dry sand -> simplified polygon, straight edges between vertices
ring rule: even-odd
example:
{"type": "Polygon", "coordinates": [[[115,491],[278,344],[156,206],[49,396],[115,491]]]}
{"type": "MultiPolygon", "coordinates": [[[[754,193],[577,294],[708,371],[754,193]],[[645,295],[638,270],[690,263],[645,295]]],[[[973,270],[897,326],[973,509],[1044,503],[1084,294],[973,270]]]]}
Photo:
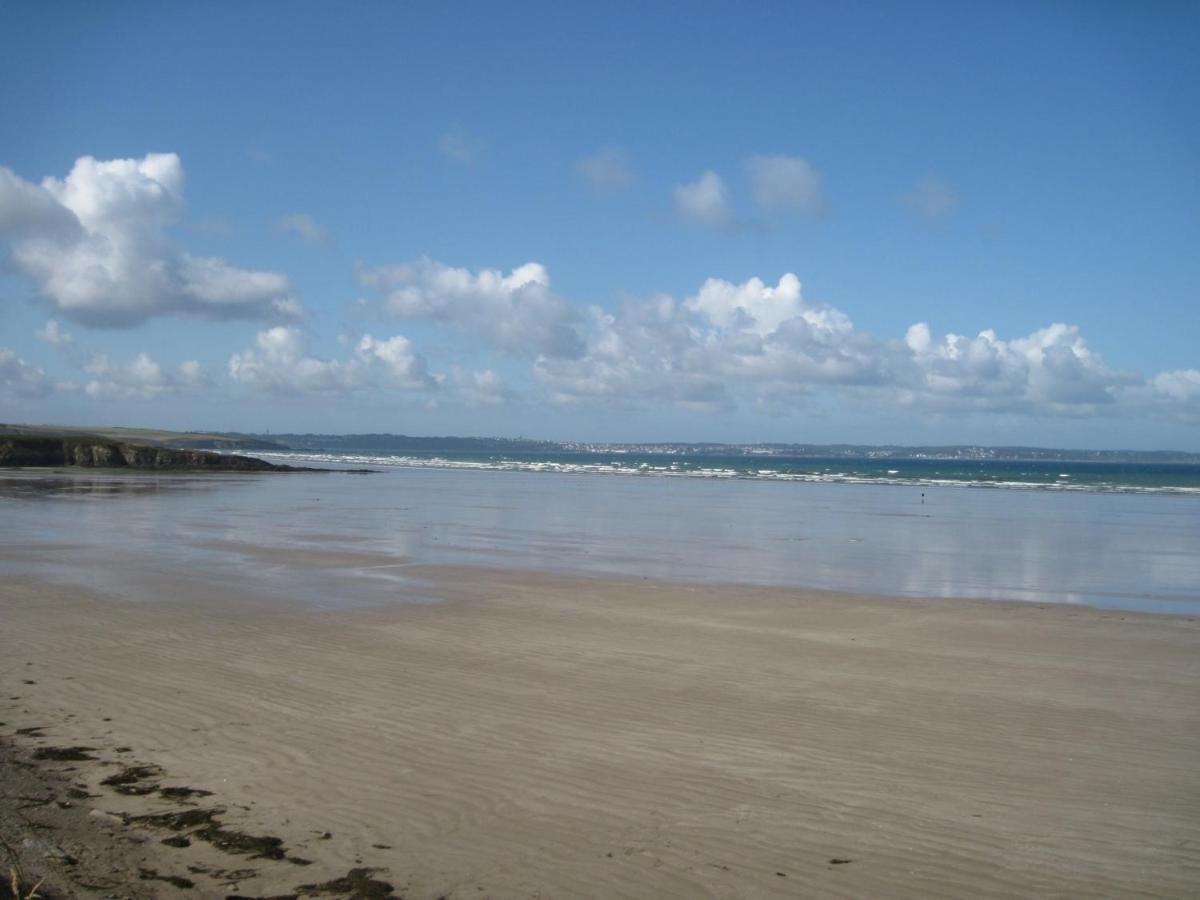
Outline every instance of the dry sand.
{"type": "Polygon", "coordinates": [[[68,845],[91,856],[80,821],[122,851],[113,879],[138,870],[194,882],[188,891],[157,880],[94,894],[199,897],[282,895],[368,867],[404,897],[827,897],[1198,896],[1200,875],[1200,622],[1190,619],[1004,603],[890,600],[772,589],[622,583],[500,571],[427,569],[447,603],[338,611],[280,610],[215,598],[132,604],[93,597],[78,589],[10,581],[0,590],[0,731],[25,759],[37,748],[88,746],[97,761],[45,763],[65,780],[47,782],[58,802],[25,805],[23,822],[51,824],[25,850],[68,845]],[[289,861],[233,856],[194,835],[188,848],[161,845],[174,832],[119,818],[124,814],[217,809],[225,832],[277,836],[289,861]],[[213,795],[176,801],[155,793],[126,797],[100,781],[137,764],[151,766],[134,785],[203,788],[213,795]]]}

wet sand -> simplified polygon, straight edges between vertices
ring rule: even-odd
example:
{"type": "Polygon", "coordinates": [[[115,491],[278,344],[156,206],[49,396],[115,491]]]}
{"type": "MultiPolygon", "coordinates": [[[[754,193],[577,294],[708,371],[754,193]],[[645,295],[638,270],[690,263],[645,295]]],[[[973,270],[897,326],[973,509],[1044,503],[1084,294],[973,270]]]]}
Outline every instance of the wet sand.
{"type": "MultiPolygon", "coordinates": [[[[160,603],[119,603],[73,588],[13,579],[0,589],[0,730],[21,760],[47,748],[88,747],[91,760],[39,760],[36,771],[62,774],[21,815],[26,823],[76,817],[34,832],[48,853],[65,844],[87,863],[89,834],[109,841],[110,878],[153,877],[132,886],[144,896],[274,896],[332,882],[332,893],[407,897],[1194,896],[1200,863],[1200,621],[1051,605],[961,601],[910,601],[761,588],[632,583],[462,568],[422,570],[446,602],[332,611],[281,609],[224,598],[167,597],[160,603]],[[227,836],[279,838],[262,859],[227,836]],[[164,796],[162,788],[211,791],[211,795],[164,796]],[[169,814],[156,824],[130,817],[169,814]]],[[[44,862],[67,885],[73,867],[44,862]]]]}

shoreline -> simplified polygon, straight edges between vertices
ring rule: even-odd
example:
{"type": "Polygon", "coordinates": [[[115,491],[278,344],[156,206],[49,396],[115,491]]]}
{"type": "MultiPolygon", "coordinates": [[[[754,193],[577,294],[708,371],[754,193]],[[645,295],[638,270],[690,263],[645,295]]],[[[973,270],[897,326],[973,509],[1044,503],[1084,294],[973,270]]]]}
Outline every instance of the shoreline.
{"type": "Polygon", "coordinates": [[[156,879],[120,887],[129,896],[357,896],[373,880],[406,897],[651,896],[1006,896],[1035,893],[1188,896],[1200,861],[1200,800],[1193,769],[1200,745],[1200,623],[1190,618],[1025,602],[906,600],[771,588],[634,582],[515,571],[421,566],[447,602],[327,611],[238,604],[233,596],[202,605],[115,602],[70,588],[12,581],[0,593],[4,621],[0,735],[27,756],[40,747],[95,747],[96,760],[36,763],[43,770],[69,769],[76,805],[98,809],[78,830],[111,831],[127,852],[124,871],[193,881],[187,889],[156,879]],[[278,839],[281,859],[232,854],[197,835],[209,821],[172,831],[130,817],[212,808],[223,832],[278,839]],[[163,788],[213,791],[210,796],[162,795],[163,788]],[[127,794],[101,782],[126,773],[127,794]],[[332,883],[333,894],[299,890],[332,883]],[[182,835],[187,848],[160,843],[182,835]]]}

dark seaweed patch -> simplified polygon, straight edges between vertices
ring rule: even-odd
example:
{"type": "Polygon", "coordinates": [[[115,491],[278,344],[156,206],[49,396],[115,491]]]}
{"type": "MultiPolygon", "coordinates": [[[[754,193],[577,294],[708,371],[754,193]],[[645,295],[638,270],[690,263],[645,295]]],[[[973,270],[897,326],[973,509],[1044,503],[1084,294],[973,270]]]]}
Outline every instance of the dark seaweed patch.
{"type": "Polygon", "coordinates": [[[354,868],[341,878],[318,884],[300,886],[297,890],[309,894],[341,894],[352,900],[386,900],[395,896],[393,885],[370,877],[379,869],[367,868],[354,868]]]}
{"type": "Polygon", "coordinates": [[[215,816],[224,813],[223,809],[190,809],[179,812],[173,812],[132,816],[127,817],[126,821],[151,827],[162,828],[178,831],[212,824],[215,816]]]}
{"type": "Polygon", "coordinates": [[[89,755],[97,748],[78,746],[74,747],[45,747],[37,749],[32,756],[37,760],[70,761],[86,761],[95,760],[95,756],[89,755]]]}
{"type": "Polygon", "coordinates": [[[151,793],[158,789],[158,784],[145,783],[145,779],[161,775],[163,770],[156,766],[134,766],[124,768],[119,772],[103,779],[100,784],[113,788],[116,792],[127,795],[139,796],[151,793]]]}
{"type": "Polygon", "coordinates": [[[185,787],[166,787],[160,789],[161,796],[168,799],[181,800],[196,797],[210,796],[213,793],[210,791],[185,787]]]}
{"type": "Polygon", "coordinates": [[[139,876],[141,880],[147,880],[162,881],[180,889],[190,889],[194,887],[194,883],[189,879],[180,876],[160,875],[153,869],[143,868],[139,870],[139,876]]]}
{"type": "Polygon", "coordinates": [[[213,822],[195,832],[193,836],[209,843],[225,852],[240,855],[247,855],[251,858],[285,859],[282,839],[271,836],[257,836],[221,827],[218,823],[213,822]]]}

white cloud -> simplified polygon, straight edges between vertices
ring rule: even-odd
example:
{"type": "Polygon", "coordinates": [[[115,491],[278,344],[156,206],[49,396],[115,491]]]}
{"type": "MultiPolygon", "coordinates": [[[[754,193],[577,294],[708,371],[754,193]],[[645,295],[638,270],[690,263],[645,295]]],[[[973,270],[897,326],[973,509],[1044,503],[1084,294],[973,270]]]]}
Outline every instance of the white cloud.
{"type": "Polygon", "coordinates": [[[1088,414],[1117,403],[1127,388],[1140,382],[1140,377],[1111,368],[1087,346],[1077,327],[1059,323],[1037,330],[1027,336],[1006,341],[998,338],[993,330],[983,330],[974,338],[949,333],[935,342],[925,322],[909,327],[905,341],[917,378],[900,385],[905,391],[905,400],[936,409],[986,410],[1088,414]]]}
{"type": "Polygon", "coordinates": [[[35,335],[38,339],[50,344],[58,346],[68,346],[72,344],[74,340],[72,335],[62,331],[60,324],[57,320],[52,318],[48,320],[43,328],[36,331],[35,335]]]}
{"type": "Polygon", "coordinates": [[[294,213],[280,217],[275,224],[276,231],[285,234],[294,234],[298,236],[307,244],[311,246],[330,246],[333,241],[328,229],[306,213],[294,213]]]}
{"type": "Polygon", "coordinates": [[[714,228],[729,228],[732,220],[729,204],[729,191],[723,179],[715,172],[705,171],[697,181],[676,185],[673,191],[676,211],[685,220],[692,223],[714,228]]]}
{"type": "Polygon", "coordinates": [[[768,286],[755,277],[740,285],[713,278],[706,280],[698,293],[687,301],[688,308],[701,313],[719,328],[727,330],[746,328],[763,337],[775,331],[785,322],[800,317],[814,325],[844,329],[849,327],[849,320],[839,312],[827,307],[816,308],[808,306],[802,299],[800,281],[793,273],[786,273],[775,287],[768,286]]]}
{"type": "Polygon", "coordinates": [[[437,147],[440,153],[447,159],[457,164],[467,166],[474,164],[482,155],[484,151],[484,146],[482,142],[461,128],[456,128],[440,135],[437,142],[437,147]]]}
{"type": "Polygon", "coordinates": [[[307,354],[303,336],[297,328],[290,326],[277,326],[257,333],[255,349],[233,354],[229,363],[229,376],[236,382],[272,393],[287,394],[337,393],[353,388],[357,380],[356,364],[316,358],[307,354]]]}
{"type": "Polygon", "coordinates": [[[178,155],[152,153],[142,158],[99,161],[87,156],[78,159],[65,179],[45,178],[39,186],[27,182],[0,166],[0,231],[9,236],[11,263],[17,272],[35,281],[46,304],[60,315],[88,325],[112,327],[132,326],[154,316],[175,314],[220,319],[295,319],[303,312],[283,274],[237,268],[218,258],[195,257],[172,244],[165,230],[182,217],[184,171],[178,155]]]}
{"type": "Polygon", "coordinates": [[[68,240],[76,238],[82,233],[78,218],[54,198],[49,191],[25,181],[6,167],[0,166],[0,234],[23,234],[49,240],[57,239],[68,240]]]}
{"type": "Polygon", "coordinates": [[[179,366],[177,373],[168,372],[145,352],[138,354],[128,363],[115,362],[104,354],[96,354],[84,366],[84,370],[93,377],[84,387],[85,394],[94,399],[150,399],[187,389],[198,388],[208,383],[207,375],[197,361],[187,361],[179,366]]]}
{"type": "Polygon", "coordinates": [[[708,368],[711,359],[699,336],[692,331],[677,305],[670,297],[661,297],[646,304],[630,303],[616,315],[592,308],[587,353],[576,359],[539,358],[535,364],[535,377],[553,402],[569,405],[598,405],[612,407],[633,407],[666,403],[701,412],[726,411],[735,405],[721,374],[708,368]]]}
{"type": "Polygon", "coordinates": [[[1055,324],[1007,341],[988,329],[971,338],[950,333],[936,338],[924,322],[910,327],[904,341],[885,340],[857,328],[841,310],[805,299],[797,276],[787,273],[774,286],[755,278],[739,284],[711,278],[682,303],[667,295],[629,303],[616,314],[591,308],[584,330],[587,351],[575,359],[538,358],[534,375],[551,400],[558,403],[651,406],[666,402],[689,409],[719,412],[743,404],[776,413],[791,405],[852,402],[867,407],[908,408],[917,413],[957,414],[992,413],[1087,416],[1116,412],[1135,414],[1142,408],[1177,416],[1200,415],[1200,371],[1165,372],[1150,380],[1113,368],[1089,347],[1076,326],[1055,324]]]}
{"type": "Polygon", "coordinates": [[[633,185],[635,178],[629,166],[627,154],[619,148],[602,148],[590,156],[578,160],[574,167],[577,174],[589,182],[592,188],[599,193],[613,192],[627,189],[633,185]]]}
{"type": "Polygon", "coordinates": [[[197,388],[211,384],[211,379],[201,364],[195,360],[186,360],[178,366],[178,376],[180,384],[187,388],[197,388]]]}
{"type": "Polygon", "coordinates": [[[920,180],[907,192],[899,198],[901,203],[920,215],[930,219],[937,219],[949,215],[959,203],[959,198],[949,185],[937,178],[931,176],[920,180]]]}
{"type": "Polygon", "coordinates": [[[1160,396],[1183,403],[1194,404],[1200,403],[1200,370],[1192,369],[1161,372],[1150,380],[1151,388],[1160,396]]]}
{"type": "Polygon", "coordinates": [[[229,361],[229,373],[234,382],[266,392],[285,395],[338,394],[365,388],[386,387],[404,390],[437,389],[439,378],[428,373],[424,359],[416,353],[408,339],[399,335],[383,340],[366,334],[357,343],[351,356],[346,360],[324,359],[310,355],[301,331],[293,326],[277,326],[258,333],[255,348],[234,354],[229,361]]]}
{"type": "Polygon", "coordinates": [[[427,371],[424,359],[416,353],[410,341],[402,335],[397,335],[387,339],[377,339],[368,334],[362,337],[356,349],[358,359],[370,364],[377,364],[385,370],[394,385],[406,388],[414,388],[430,387],[433,383],[431,377],[427,371]]]}
{"type": "Polygon", "coordinates": [[[455,392],[459,400],[469,408],[500,405],[511,401],[515,396],[493,370],[471,371],[454,366],[444,383],[455,392]]]}
{"type": "Polygon", "coordinates": [[[1137,402],[1148,404],[1151,408],[1189,423],[1200,423],[1200,369],[1184,369],[1161,372],[1150,379],[1143,389],[1136,389],[1131,393],[1137,402]]]}
{"type": "Polygon", "coordinates": [[[733,408],[741,395],[770,395],[775,403],[782,394],[802,394],[810,384],[854,385],[876,383],[886,377],[881,371],[885,361],[873,339],[856,331],[847,316],[833,308],[803,300],[799,280],[789,272],[773,287],[756,278],[740,284],[709,278],[696,294],[681,303],[666,295],[628,304],[616,315],[593,310],[587,352],[578,360],[557,361],[539,358],[535,374],[556,401],[573,403],[615,400],[629,404],[665,400],[690,409],[716,412],[733,408]]]}
{"type": "Polygon", "coordinates": [[[582,343],[577,330],[578,312],[550,290],[550,280],[544,265],[533,262],[515,268],[507,275],[496,269],[469,270],[451,267],[426,258],[411,263],[374,268],[358,266],[358,282],[383,296],[383,309],[394,317],[442,322],[462,332],[482,338],[495,347],[510,354],[567,357],[582,353],[582,343]]]}
{"type": "Polygon", "coordinates": [[[14,395],[20,397],[41,397],[51,392],[53,385],[43,370],[24,361],[10,348],[0,347],[0,394],[14,395]]]}
{"type": "Polygon", "coordinates": [[[821,175],[803,158],[778,155],[766,156],[757,154],[746,161],[746,168],[753,186],[753,192],[756,202],[761,209],[770,213],[796,213],[811,216],[825,215],[828,207],[823,191],[821,175]]]}

